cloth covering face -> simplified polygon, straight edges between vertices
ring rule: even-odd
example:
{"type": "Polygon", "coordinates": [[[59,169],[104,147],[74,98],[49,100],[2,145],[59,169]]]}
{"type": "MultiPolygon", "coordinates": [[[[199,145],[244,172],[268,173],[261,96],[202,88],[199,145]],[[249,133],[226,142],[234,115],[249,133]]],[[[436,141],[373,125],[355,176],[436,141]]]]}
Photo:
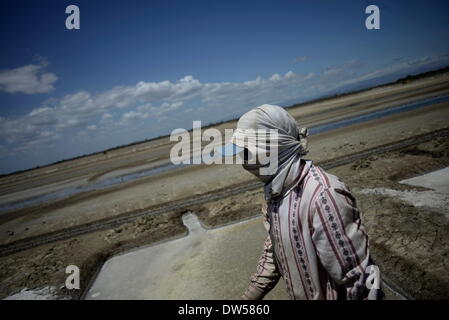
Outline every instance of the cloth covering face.
{"type": "MultiPolygon", "coordinates": [[[[383,296],[381,288],[368,286],[367,281],[370,269],[376,268],[370,256],[368,238],[354,197],[347,186],[335,176],[328,173],[302,158],[306,153],[306,142],[307,130],[299,128],[295,120],[282,107],[271,105],[262,105],[244,114],[239,121],[231,142],[240,147],[247,148],[249,153],[258,155],[275,150],[276,159],[270,154],[269,160],[278,164],[275,170],[268,174],[261,174],[261,170],[268,166],[260,161],[244,163],[244,168],[259,177],[265,184],[265,193],[266,203],[263,209],[264,223],[268,233],[256,272],[251,278],[248,288],[241,299],[262,299],[276,284],[281,277],[285,280],[290,299],[379,299],[383,296]],[[278,130],[274,138],[262,130],[278,130]]],[[[375,281],[381,281],[379,273],[375,281]]]]}
{"type": "Polygon", "coordinates": [[[264,175],[261,169],[267,169],[268,165],[259,162],[253,163],[244,163],[244,168],[259,177],[265,184],[265,196],[266,200],[280,198],[286,195],[295,185],[299,176],[301,167],[300,164],[301,159],[307,152],[307,139],[308,132],[306,128],[300,128],[294,118],[284,108],[274,105],[264,104],[253,109],[243,115],[239,120],[235,131],[230,141],[240,147],[247,148],[252,155],[274,155],[277,151],[277,158],[271,157],[270,162],[274,161],[276,165],[274,170],[264,170],[270,173],[264,175]],[[270,130],[275,130],[275,135],[269,134],[270,130]]]}

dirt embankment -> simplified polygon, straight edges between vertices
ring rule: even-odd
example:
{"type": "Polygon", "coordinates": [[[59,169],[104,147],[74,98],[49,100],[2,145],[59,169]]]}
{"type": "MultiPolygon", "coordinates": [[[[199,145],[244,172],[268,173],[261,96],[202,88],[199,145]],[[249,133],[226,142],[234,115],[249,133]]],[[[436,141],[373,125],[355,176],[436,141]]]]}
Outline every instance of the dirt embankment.
{"type": "Polygon", "coordinates": [[[378,194],[365,194],[362,190],[378,188],[389,188],[395,190],[422,190],[426,188],[414,187],[398,183],[398,181],[449,166],[449,142],[447,138],[437,138],[435,140],[399,151],[377,156],[373,156],[329,171],[343,178],[355,194],[360,208],[364,215],[364,220],[370,239],[372,254],[384,273],[412,296],[419,299],[441,299],[449,297],[449,276],[447,272],[449,268],[449,222],[445,215],[430,208],[417,207],[406,203],[397,198],[378,194]]]}
{"type": "MultiPolygon", "coordinates": [[[[397,183],[403,179],[449,166],[449,141],[444,138],[438,138],[432,141],[394,152],[378,155],[330,170],[329,172],[337,175],[352,189],[358,201],[370,239],[372,254],[383,272],[398,285],[415,298],[430,299],[447,298],[449,294],[448,264],[449,246],[449,223],[443,215],[428,209],[416,208],[392,197],[362,193],[364,189],[382,187],[400,190],[421,189],[397,183]]],[[[79,298],[81,291],[69,291],[64,288],[66,266],[72,264],[79,266],[81,270],[82,289],[86,287],[90,279],[108,256],[132,248],[184,235],[186,230],[181,221],[182,212],[178,211],[156,216],[139,218],[132,222],[113,229],[91,233],[72,239],[56,242],[0,258],[0,299],[15,293],[25,287],[30,289],[51,286],[57,287],[61,296],[67,295],[72,298],[79,298]]],[[[251,216],[258,215],[263,198],[262,190],[255,190],[193,207],[188,209],[197,214],[205,226],[215,226],[227,224],[251,216]]]]}
{"type": "Polygon", "coordinates": [[[187,230],[181,222],[182,212],[177,211],[157,216],[141,217],[130,223],[125,224],[119,227],[107,230],[90,233],[79,237],[52,243],[6,256],[0,258],[0,300],[17,292],[24,288],[33,289],[47,287],[55,287],[57,295],[61,298],[79,299],[83,290],[66,290],[65,285],[66,276],[65,269],[68,265],[77,265],[80,269],[80,285],[82,289],[86,288],[106,259],[112,255],[137,247],[178,237],[186,234],[187,230]]]}
{"type": "MultiPolygon", "coordinates": [[[[415,207],[394,197],[364,193],[363,190],[382,187],[397,190],[422,190],[426,188],[411,186],[399,183],[399,181],[449,166],[449,140],[445,138],[437,138],[429,142],[406,148],[402,150],[373,156],[328,171],[338,176],[349,186],[355,195],[364,218],[364,222],[369,235],[372,255],[386,277],[414,298],[421,299],[441,299],[449,297],[449,235],[449,221],[445,215],[430,208],[415,207]]],[[[237,217],[244,217],[258,212],[263,196],[261,191],[249,191],[244,194],[210,203],[194,209],[202,221],[209,225],[224,224],[237,217]]]]}

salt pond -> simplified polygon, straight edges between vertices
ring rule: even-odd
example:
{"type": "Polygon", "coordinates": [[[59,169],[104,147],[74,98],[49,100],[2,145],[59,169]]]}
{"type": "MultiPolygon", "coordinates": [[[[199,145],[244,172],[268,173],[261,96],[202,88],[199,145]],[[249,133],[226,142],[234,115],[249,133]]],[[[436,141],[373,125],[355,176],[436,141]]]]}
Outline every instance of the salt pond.
{"type": "MultiPolygon", "coordinates": [[[[158,174],[187,166],[187,164],[180,164],[176,165],[170,162],[161,165],[128,173],[112,172],[102,177],[100,181],[68,187],[61,186],[59,189],[43,194],[29,198],[18,200],[18,194],[7,195],[0,198],[0,213],[12,210],[28,207],[33,205],[50,201],[60,200],[80,193],[94,190],[98,190],[123,183],[130,182],[141,178],[158,174]]],[[[364,122],[385,117],[404,112],[431,106],[437,103],[449,101],[449,95],[440,95],[442,96],[433,97],[385,109],[375,111],[360,115],[350,117],[314,126],[309,128],[310,135],[313,135],[364,122]]],[[[199,152],[201,155],[201,148],[199,152]]]]}
{"type": "Polygon", "coordinates": [[[369,193],[380,194],[398,198],[399,199],[416,207],[423,207],[440,213],[444,215],[449,219],[449,167],[431,172],[423,175],[400,181],[400,183],[406,184],[411,186],[415,186],[427,188],[429,190],[408,190],[404,191],[384,188],[366,189],[362,190],[363,193],[369,193]]]}
{"type": "MultiPolygon", "coordinates": [[[[196,216],[192,214],[185,214],[182,221],[189,229],[189,235],[179,239],[129,252],[109,259],[104,265],[89,291],[87,292],[86,299],[238,299],[246,288],[251,274],[255,271],[258,258],[261,253],[266,234],[261,218],[255,218],[216,229],[206,230],[201,226],[196,216]]],[[[284,285],[281,280],[278,285],[267,297],[273,299],[288,299],[284,285]]]]}
{"type": "MultiPolygon", "coordinates": [[[[190,213],[183,216],[183,221],[189,230],[188,236],[175,240],[143,248],[113,257],[106,262],[86,295],[86,299],[238,299],[247,286],[249,277],[255,270],[266,234],[260,217],[215,229],[207,230],[203,228],[195,215],[190,213]]],[[[381,188],[364,190],[361,192],[382,194],[398,198],[417,207],[426,207],[446,215],[449,219],[449,167],[423,175],[401,181],[401,183],[428,188],[428,190],[412,190],[404,191],[381,188]]],[[[276,288],[266,297],[269,299],[288,299],[284,285],[281,280],[276,288]]]]}

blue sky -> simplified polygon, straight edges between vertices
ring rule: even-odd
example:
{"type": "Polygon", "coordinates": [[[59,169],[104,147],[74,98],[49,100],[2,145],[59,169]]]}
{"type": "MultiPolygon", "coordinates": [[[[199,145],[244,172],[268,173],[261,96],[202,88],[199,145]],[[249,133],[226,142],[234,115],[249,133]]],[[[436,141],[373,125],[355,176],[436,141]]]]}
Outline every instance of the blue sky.
{"type": "Polygon", "coordinates": [[[449,65],[449,28],[447,23],[448,1],[196,1],[73,1],[4,1],[0,5],[0,32],[2,43],[0,58],[0,173],[7,173],[169,133],[176,128],[191,128],[193,120],[201,120],[204,124],[237,117],[258,104],[269,103],[287,105],[335,93],[383,83],[405,75],[421,72],[449,65]],[[71,4],[79,5],[81,13],[81,30],[65,29],[65,7],[71,4]],[[380,9],[381,30],[366,30],[365,25],[365,7],[375,3],[380,9]]]}

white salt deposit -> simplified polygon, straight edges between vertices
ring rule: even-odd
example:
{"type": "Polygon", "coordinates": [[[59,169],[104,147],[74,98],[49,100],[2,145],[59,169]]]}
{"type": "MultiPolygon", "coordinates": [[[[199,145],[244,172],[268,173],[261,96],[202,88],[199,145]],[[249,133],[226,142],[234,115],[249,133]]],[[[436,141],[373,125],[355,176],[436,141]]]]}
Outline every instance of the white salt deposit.
{"type": "Polygon", "coordinates": [[[445,168],[427,174],[400,181],[401,183],[414,186],[424,187],[431,190],[411,190],[403,191],[384,188],[366,189],[362,190],[362,193],[369,194],[367,193],[381,194],[397,198],[416,207],[423,207],[443,214],[449,218],[449,168],[445,168]]]}
{"type": "Polygon", "coordinates": [[[401,181],[401,183],[417,186],[420,186],[428,188],[444,194],[449,194],[449,168],[446,168],[431,172],[427,174],[408,179],[401,181]]]}
{"type": "Polygon", "coordinates": [[[43,287],[45,288],[35,289],[31,289],[25,288],[23,289],[19,292],[15,294],[5,298],[4,300],[56,300],[61,298],[54,294],[56,288],[52,287],[43,287]]]}
{"type": "MultiPolygon", "coordinates": [[[[207,230],[203,229],[196,216],[192,214],[183,215],[183,222],[189,229],[189,235],[183,238],[136,250],[109,259],[105,264],[87,294],[85,299],[239,299],[249,282],[250,275],[256,271],[257,261],[262,251],[263,243],[267,234],[260,218],[251,219],[238,223],[215,229],[207,230]]],[[[268,298],[287,299],[284,285],[281,281],[268,298]]]]}

